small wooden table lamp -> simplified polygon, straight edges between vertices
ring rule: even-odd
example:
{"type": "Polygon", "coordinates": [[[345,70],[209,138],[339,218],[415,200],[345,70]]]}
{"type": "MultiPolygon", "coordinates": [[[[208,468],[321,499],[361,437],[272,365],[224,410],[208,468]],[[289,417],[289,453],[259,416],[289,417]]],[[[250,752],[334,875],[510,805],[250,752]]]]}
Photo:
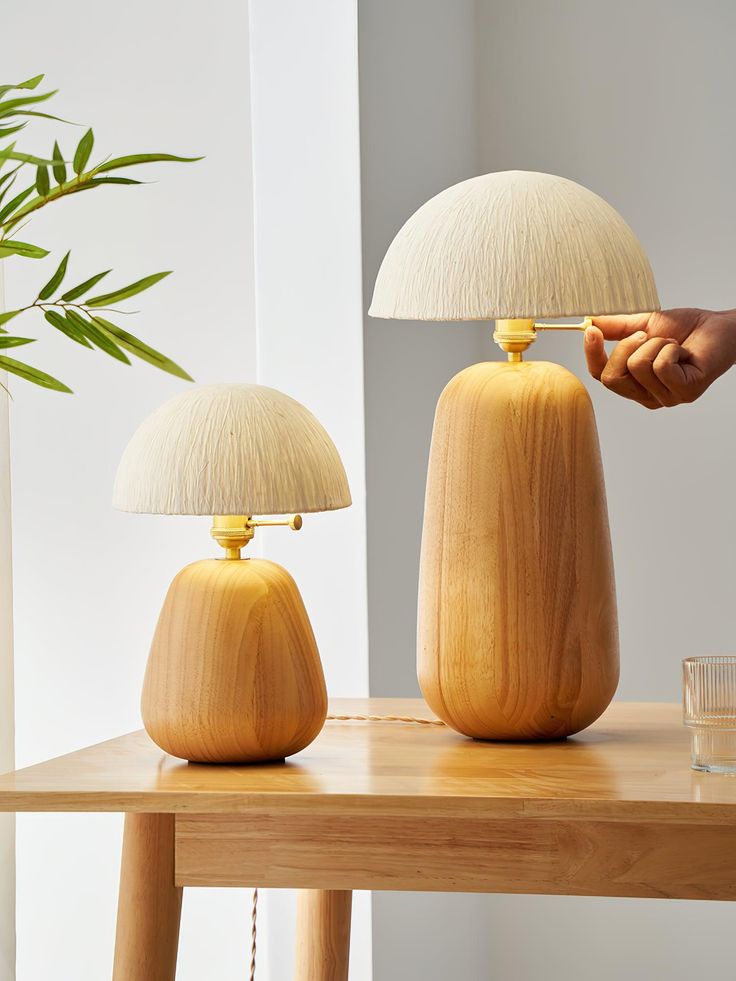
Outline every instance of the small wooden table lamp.
{"type": "MultiPolygon", "coordinates": [[[[659,302],[650,266],[640,244],[622,217],[597,195],[568,179],[537,173],[514,171],[478,176],[447,189],[428,201],[408,220],[389,247],[378,274],[370,314],[376,317],[434,321],[496,320],[494,338],[508,355],[508,363],[488,362],[467,368],[449,382],[437,405],[429,463],[422,544],[418,626],[418,675],[427,703],[445,722],[466,735],[487,739],[528,740],[564,737],[591,724],[609,704],[618,682],[618,638],[612,558],[600,452],[592,406],[585,387],[559,364],[521,360],[540,329],[556,329],[534,320],[658,310],[659,302]]],[[[585,329],[586,321],[562,329],[585,329]]]]}
{"type": "Polygon", "coordinates": [[[211,534],[225,550],[225,559],[198,561],[184,568],[171,583],[156,629],[145,676],[142,700],[143,721],[151,738],[169,754],[196,762],[249,762],[282,759],[309,745],[322,728],[327,710],[326,687],[313,632],[296,583],[283,567],[263,559],[242,559],[240,549],[247,545],[259,525],[278,524],[301,528],[300,512],[317,512],[347,507],[351,501],[346,475],[336,448],[321,424],[304,406],[281,392],[260,385],[224,384],[194,388],[164,404],[139,427],[124,452],[116,478],[112,504],[119,509],[138,513],[214,515],[211,534]],[[294,515],[284,520],[255,520],[253,514],[294,515]]]}

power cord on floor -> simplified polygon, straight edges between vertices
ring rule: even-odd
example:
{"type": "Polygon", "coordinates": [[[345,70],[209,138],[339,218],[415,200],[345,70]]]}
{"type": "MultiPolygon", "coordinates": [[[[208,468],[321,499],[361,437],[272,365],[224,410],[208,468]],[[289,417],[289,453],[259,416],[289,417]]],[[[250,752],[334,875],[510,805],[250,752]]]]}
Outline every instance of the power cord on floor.
{"type": "MultiPolygon", "coordinates": [[[[328,715],[325,721],[358,721],[403,723],[433,726],[446,726],[444,722],[438,719],[428,719],[417,717],[401,716],[351,715],[328,715]]],[[[251,940],[250,981],[255,981],[256,973],[257,912],[258,896],[258,888],[253,888],[251,921],[252,925],[251,940]]]]}

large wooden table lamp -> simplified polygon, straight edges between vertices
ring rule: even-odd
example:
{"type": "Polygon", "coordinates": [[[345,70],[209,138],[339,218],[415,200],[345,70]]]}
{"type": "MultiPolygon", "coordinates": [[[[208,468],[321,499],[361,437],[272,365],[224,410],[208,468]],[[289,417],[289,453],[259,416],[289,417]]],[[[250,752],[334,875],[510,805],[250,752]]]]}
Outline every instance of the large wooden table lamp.
{"type": "Polygon", "coordinates": [[[282,566],[267,560],[240,556],[260,525],[278,524],[301,528],[300,512],[315,512],[347,507],[351,501],[346,475],[337,450],[323,427],[304,406],[281,392],[260,385],[232,384],[197,387],[167,402],[143,422],[124,451],[115,483],[113,505],[121,510],[146,513],[214,516],[211,535],[224,550],[224,558],[201,560],[185,567],[171,583],[156,629],[147,666],[142,699],[143,722],[151,738],[168,753],[191,761],[240,763],[282,759],[307,746],[322,729],[327,709],[325,682],[313,631],[296,583],[282,566]],[[253,515],[290,515],[284,520],[258,520],[253,515]]]}
{"type": "MultiPolygon", "coordinates": [[[[650,266],[638,240],[621,216],[601,198],[570,180],[539,173],[512,171],[479,176],[451,187],[427,202],[407,221],[390,246],[378,274],[370,314],[376,317],[435,321],[496,320],[494,338],[508,355],[507,362],[486,362],[464,369],[447,384],[437,406],[429,461],[421,555],[418,624],[418,672],[421,689],[431,708],[455,730],[481,739],[532,740],[565,737],[591,724],[610,703],[618,682],[618,637],[614,580],[604,483],[594,414],[587,391],[577,378],[557,364],[522,360],[540,329],[556,329],[536,322],[537,317],[560,318],[656,310],[660,306],[650,266]]],[[[588,319],[571,329],[585,329],[588,319]]]]}

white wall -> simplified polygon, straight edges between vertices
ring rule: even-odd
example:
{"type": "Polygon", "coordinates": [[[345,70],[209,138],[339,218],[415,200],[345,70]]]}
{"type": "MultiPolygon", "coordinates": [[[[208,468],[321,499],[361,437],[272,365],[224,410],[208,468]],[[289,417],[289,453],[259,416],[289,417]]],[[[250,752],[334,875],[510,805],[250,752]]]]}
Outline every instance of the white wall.
{"type": "MultiPolygon", "coordinates": [[[[132,1],[120,8],[79,0],[72,11],[50,2],[6,5],[2,11],[4,36],[20,39],[3,52],[3,76],[21,79],[45,69],[50,85],[62,88],[55,111],[94,126],[100,153],[158,150],[207,155],[198,165],[150,168],[151,187],[101,189],[48,209],[28,228],[27,235],[59,255],[72,246],[71,276],[78,279],[112,265],[120,285],[154,270],[173,268],[175,275],[131,305],[144,311],[131,329],[187,366],[198,381],[255,380],[249,125],[247,8],[241,0],[229,0],[210,7],[188,0],[132,1]]],[[[20,766],[140,727],[139,694],[151,634],[169,580],[185,563],[214,553],[206,520],[121,515],[110,508],[111,483],[122,448],[142,417],[186,385],[141,363],[127,369],[101,354],[85,351],[36,323],[43,340],[27,356],[67,380],[77,393],[65,397],[15,383],[12,411],[16,625],[17,762],[20,766]]],[[[23,815],[18,820],[18,981],[96,981],[109,976],[114,930],[121,822],[119,816],[23,815]]],[[[249,953],[247,891],[191,891],[184,898],[180,979],[241,979],[249,953]]],[[[34,296],[51,271],[53,257],[42,264],[6,260],[7,298],[13,305],[34,296]]],[[[63,128],[62,146],[69,154],[83,129],[63,128]]],[[[46,138],[35,143],[38,150],[50,148],[46,138]]],[[[41,123],[32,130],[59,132],[41,123]]]]}
{"type": "MultiPolygon", "coordinates": [[[[513,168],[544,170],[577,179],[610,200],[634,226],[652,260],[664,305],[734,306],[736,192],[732,174],[736,132],[731,124],[736,72],[730,50],[736,26],[733,4],[651,0],[613,4],[597,0],[482,0],[472,3],[365,0],[360,6],[361,102],[366,285],[396,228],[430,194],[470,174],[513,168]]],[[[734,450],[730,432],[736,375],[723,380],[697,405],[650,413],[589,383],[598,417],[607,480],[618,584],[622,649],[621,699],[679,699],[679,659],[688,654],[730,650],[734,631],[734,450]]],[[[730,909],[728,904],[533,897],[377,894],[374,900],[374,957],[379,980],[495,977],[502,981],[537,979],[689,979],[697,973],[728,971],[730,909]]],[[[369,322],[365,325],[369,542],[391,555],[389,564],[369,550],[369,610],[372,694],[414,694],[414,624],[420,505],[434,396],[459,366],[496,355],[486,332],[475,351],[462,327],[369,322]],[[376,539],[381,515],[391,515],[390,533],[376,539]]],[[[585,379],[579,336],[541,338],[533,356],[561,361],[585,379]]]]}
{"type": "MultiPolygon", "coordinates": [[[[0,376],[4,389],[0,391],[0,773],[14,767],[14,690],[12,594],[12,541],[9,424],[9,397],[7,393],[7,378],[4,372],[0,376]]],[[[0,981],[11,981],[15,960],[15,816],[3,813],[0,817],[0,981]]],[[[0,311],[4,310],[4,285],[2,264],[0,264],[0,311]]]]}
{"type": "MultiPolygon", "coordinates": [[[[346,465],[353,501],[349,510],[305,516],[303,529],[298,535],[276,528],[261,534],[263,553],[285,564],[297,578],[313,623],[331,697],[368,694],[368,662],[360,210],[360,168],[358,120],[357,13],[355,0],[282,0],[251,0],[256,281],[259,381],[285,390],[309,406],[331,434],[346,465]]],[[[271,891],[265,895],[263,922],[268,924],[268,968],[273,981],[290,978],[293,972],[295,893],[271,891]]],[[[368,981],[371,977],[370,897],[366,892],[354,897],[350,981],[368,981]]]]}

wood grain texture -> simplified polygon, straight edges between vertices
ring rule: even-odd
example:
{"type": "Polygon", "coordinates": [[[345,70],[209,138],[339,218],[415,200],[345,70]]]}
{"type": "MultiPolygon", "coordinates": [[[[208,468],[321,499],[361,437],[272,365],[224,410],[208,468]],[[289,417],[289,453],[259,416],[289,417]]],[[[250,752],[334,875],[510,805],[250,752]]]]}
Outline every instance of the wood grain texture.
{"type": "Polygon", "coordinates": [[[418,625],[418,677],[425,698],[437,715],[463,734],[484,739],[543,739],[563,737],[585,728],[604,711],[614,694],[618,679],[618,642],[613,568],[601,461],[593,410],[584,386],[561,366],[544,362],[492,363],[470,366],[452,379],[440,397],[435,419],[429,464],[421,556],[418,625]]]}
{"type": "Polygon", "coordinates": [[[174,885],[174,818],[170,815],[128,814],[125,821],[113,977],[113,981],[175,981],[182,890],[174,885]]]}
{"type": "Polygon", "coordinates": [[[453,817],[374,815],[367,821],[355,821],[348,813],[330,818],[271,814],[176,816],[176,882],[184,886],[256,886],[265,888],[354,889],[538,894],[736,900],[736,822],[703,827],[695,824],[521,816],[502,819],[471,818],[460,823],[453,817]]]}
{"type": "Polygon", "coordinates": [[[282,759],[306,747],[322,729],[328,705],[323,673],[312,629],[296,584],[287,571],[275,563],[260,559],[200,561],[184,568],[173,581],[166,598],[153,640],[143,687],[142,716],[149,735],[163,750],[183,759],[200,762],[248,762],[282,759]]]}
{"type": "Polygon", "coordinates": [[[352,503],[347,478],[338,451],[324,428],[308,409],[284,393],[256,384],[221,384],[191,388],[162,405],[140,425],[125,450],[118,469],[113,494],[113,506],[121,510],[147,513],[213,515],[251,515],[325,511],[346,507],[352,503]]]}
{"type": "MultiPolygon", "coordinates": [[[[144,732],[133,733],[0,777],[0,811],[121,811],[248,815],[252,813],[322,817],[349,816],[358,824],[370,822],[375,814],[463,820],[544,816],[595,820],[717,825],[736,821],[736,780],[690,770],[689,733],[682,724],[682,707],[675,704],[614,702],[596,723],[567,741],[532,743],[495,743],[469,740],[444,727],[362,722],[327,722],[315,741],[287,762],[257,766],[215,766],[187,764],[162,752],[144,732]]],[[[334,699],[329,705],[333,714],[428,715],[430,709],[419,699],[334,699]]]]}
{"type": "Polygon", "coordinates": [[[316,890],[309,889],[298,892],[297,909],[296,959],[294,981],[348,981],[352,896],[352,891],[316,890]]]}
{"type": "Polygon", "coordinates": [[[604,200],[575,182],[553,175],[521,171],[507,171],[474,177],[444,190],[424,204],[405,223],[389,247],[378,273],[369,314],[375,317],[421,320],[460,320],[581,316],[659,310],[659,299],[649,262],[638,240],[623,218],[604,200]]]}

